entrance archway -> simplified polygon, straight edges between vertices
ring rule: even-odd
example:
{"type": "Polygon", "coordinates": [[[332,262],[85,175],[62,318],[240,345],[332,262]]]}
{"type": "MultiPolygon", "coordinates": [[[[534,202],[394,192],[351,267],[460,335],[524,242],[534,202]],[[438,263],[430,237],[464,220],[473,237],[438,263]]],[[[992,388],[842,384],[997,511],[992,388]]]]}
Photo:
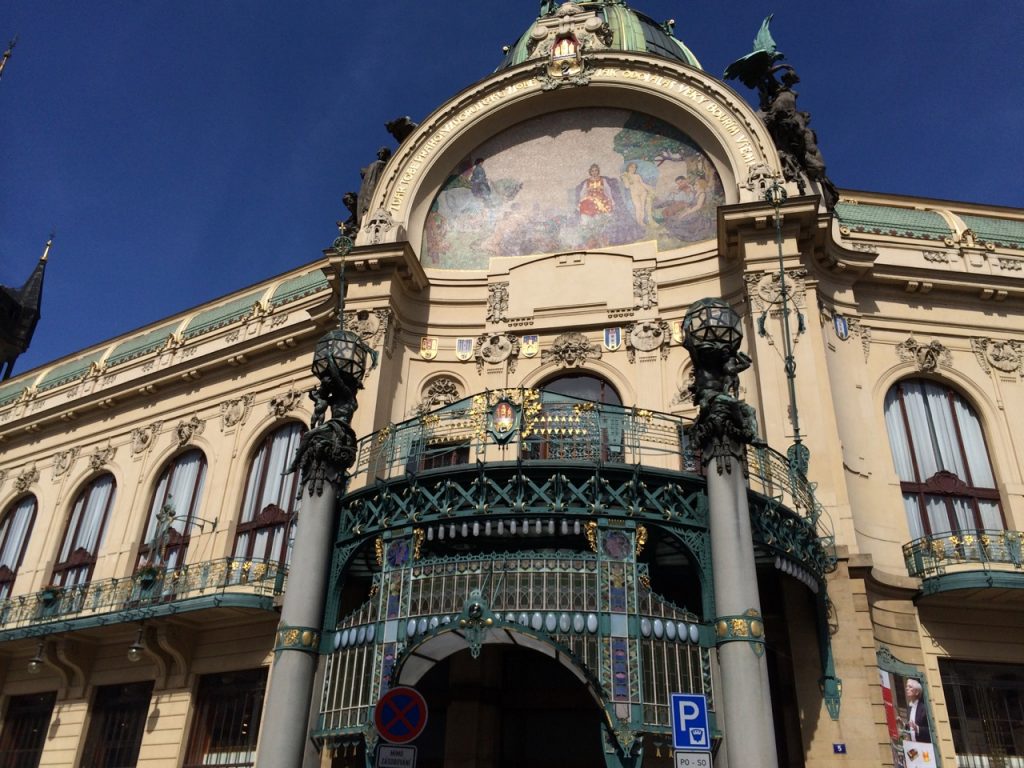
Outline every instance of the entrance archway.
{"type": "Polygon", "coordinates": [[[417,768],[440,768],[447,765],[486,768],[592,768],[603,764],[600,724],[605,716],[584,683],[551,657],[517,645],[484,644],[479,657],[474,659],[468,649],[444,658],[423,675],[416,687],[426,698],[430,714],[424,734],[417,741],[417,768]]]}

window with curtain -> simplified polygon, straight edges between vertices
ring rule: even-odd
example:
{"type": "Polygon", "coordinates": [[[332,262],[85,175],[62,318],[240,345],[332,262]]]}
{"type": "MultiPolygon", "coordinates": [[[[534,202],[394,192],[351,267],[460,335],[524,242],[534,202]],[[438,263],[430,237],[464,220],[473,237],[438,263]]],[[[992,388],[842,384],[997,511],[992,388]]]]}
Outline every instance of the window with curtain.
{"type": "Polygon", "coordinates": [[[80,493],[75,500],[64,535],[57,563],[54,567],[52,581],[53,585],[68,587],[89,582],[95,565],[97,552],[103,541],[106,525],[116,492],[116,484],[113,475],[105,474],[92,480],[80,493]]]}
{"type": "Polygon", "coordinates": [[[138,556],[137,568],[150,565],[174,570],[183,564],[200,503],[204,485],[207,463],[204,455],[200,450],[194,449],[180,455],[171,460],[161,474],[150,505],[149,522],[138,556]],[[174,513],[173,519],[160,514],[165,508],[174,513]]]}
{"type": "Polygon", "coordinates": [[[249,560],[274,561],[287,564],[289,557],[289,544],[293,534],[299,502],[296,497],[298,489],[298,473],[286,474],[304,431],[303,425],[292,423],[275,430],[266,437],[256,452],[249,470],[234,550],[234,557],[249,560]]]}
{"type": "Polygon", "coordinates": [[[37,511],[37,502],[35,496],[27,496],[11,506],[0,519],[0,600],[7,599],[11,593],[18,569],[21,564],[37,511]]]}
{"type": "Polygon", "coordinates": [[[927,380],[918,379],[899,382],[890,389],[885,400],[885,419],[896,470],[900,479],[906,515],[913,539],[944,533],[986,529],[1001,530],[1004,525],[998,494],[979,418],[965,399],[949,387],[927,380]]]}

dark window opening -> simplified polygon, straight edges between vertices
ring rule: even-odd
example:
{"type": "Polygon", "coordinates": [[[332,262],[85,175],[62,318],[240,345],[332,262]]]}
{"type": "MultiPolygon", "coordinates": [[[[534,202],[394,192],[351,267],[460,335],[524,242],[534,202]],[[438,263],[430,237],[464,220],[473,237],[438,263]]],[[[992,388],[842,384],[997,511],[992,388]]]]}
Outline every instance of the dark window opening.
{"type": "Polygon", "coordinates": [[[88,733],[81,763],[82,768],[133,768],[137,762],[154,682],[150,682],[106,686],[98,688],[93,705],[88,733]]]}
{"type": "Polygon", "coordinates": [[[1024,754],[1024,667],[1006,664],[967,662],[939,658],[939,668],[959,768],[982,768],[1017,765],[1024,754]]]}
{"type": "Polygon", "coordinates": [[[35,768],[39,765],[56,697],[55,691],[38,694],[15,696],[10,698],[2,732],[0,732],[0,768],[35,768]]]}
{"type": "Polygon", "coordinates": [[[183,768],[202,768],[213,765],[229,768],[248,768],[255,765],[256,746],[262,710],[267,674],[266,668],[247,671],[206,675],[201,678],[196,697],[197,704],[188,748],[183,768]]]}

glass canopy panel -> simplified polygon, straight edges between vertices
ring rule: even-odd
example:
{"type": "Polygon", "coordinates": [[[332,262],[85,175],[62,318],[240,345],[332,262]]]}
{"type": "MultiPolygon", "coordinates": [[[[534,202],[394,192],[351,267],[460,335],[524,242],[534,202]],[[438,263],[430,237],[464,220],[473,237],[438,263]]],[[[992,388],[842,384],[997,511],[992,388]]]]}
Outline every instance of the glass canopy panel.
{"type": "Polygon", "coordinates": [[[511,257],[607,247],[654,240],[659,250],[668,250],[715,237],[716,208],[725,201],[722,182],[711,160],[688,136],[664,121],[644,114],[620,109],[590,108],[566,110],[531,119],[512,127],[483,143],[452,169],[432,203],[426,220],[421,248],[423,265],[439,269],[486,269],[491,257],[511,257]]]}

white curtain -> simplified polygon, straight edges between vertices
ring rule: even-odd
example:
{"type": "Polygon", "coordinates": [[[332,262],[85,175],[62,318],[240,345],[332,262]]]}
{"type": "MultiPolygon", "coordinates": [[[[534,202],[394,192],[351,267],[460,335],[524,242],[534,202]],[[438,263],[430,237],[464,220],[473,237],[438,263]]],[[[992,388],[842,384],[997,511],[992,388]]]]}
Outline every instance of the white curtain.
{"type": "Polygon", "coordinates": [[[251,522],[267,505],[274,504],[286,512],[295,508],[294,496],[296,487],[294,475],[285,473],[293,458],[302,434],[302,427],[298,424],[290,424],[276,431],[267,442],[263,444],[252,463],[247,483],[242,514],[242,522],[251,522]]]}
{"type": "Polygon", "coordinates": [[[916,482],[914,474],[910,445],[906,432],[897,388],[893,386],[885,397],[885,419],[889,441],[897,473],[901,481],[910,482],[916,482]]]}
{"type": "Polygon", "coordinates": [[[893,388],[886,397],[885,412],[887,428],[897,470],[901,480],[912,482],[925,482],[938,471],[945,470],[978,488],[995,488],[995,483],[980,423],[976,414],[962,397],[954,393],[951,406],[948,389],[931,382],[918,380],[902,383],[903,399],[911,429],[910,441],[907,437],[900,410],[897,389],[893,388]],[[921,476],[914,479],[910,453],[911,441],[921,476]],[[965,467],[964,454],[968,459],[965,467]]]}
{"type": "Polygon", "coordinates": [[[176,513],[175,521],[171,528],[183,535],[190,534],[192,521],[198,510],[202,496],[207,464],[202,451],[192,450],[178,457],[165,469],[160,479],[152,500],[149,525],[147,529],[145,542],[152,542],[158,525],[157,516],[165,503],[170,504],[176,513]]]}
{"type": "Polygon", "coordinates": [[[925,537],[924,529],[922,525],[918,502],[918,498],[916,494],[904,494],[903,497],[905,512],[911,536],[911,541],[925,537]]]}
{"type": "Polygon", "coordinates": [[[5,566],[12,571],[16,571],[21,558],[25,542],[33,522],[36,510],[36,500],[34,496],[27,496],[15,508],[6,515],[0,525],[0,566],[5,566]]]}
{"type": "Polygon", "coordinates": [[[979,419],[966,402],[960,396],[955,396],[955,410],[971,475],[972,484],[976,487],[995,488],[995,481],[979,419]]]}
{"type": "Polygon", "coordinates": [[[107,474],[95,480],[80,494],[75,503],[60,557],[61,562],[66,561],[72,552],[82,547],[95,556],[98,548],[103,542],[107,512],[112,505],[115,493],[114,476],[107,474]]]}
{"type": "Polygon", "coordinates": [[[933,534],[937,534],[951,531],[946,502],[943,497],[931,496],[925,496],[925,505],[930,528],[933,534]]]}

